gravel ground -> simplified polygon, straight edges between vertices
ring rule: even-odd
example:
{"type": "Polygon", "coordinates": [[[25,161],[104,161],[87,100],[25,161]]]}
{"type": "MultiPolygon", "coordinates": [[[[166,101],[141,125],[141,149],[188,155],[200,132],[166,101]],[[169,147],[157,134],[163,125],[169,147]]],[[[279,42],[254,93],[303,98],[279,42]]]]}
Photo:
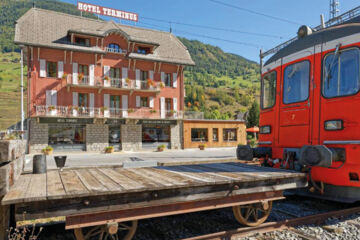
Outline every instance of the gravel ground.
{"type": "MultiPolygon", "coordinates": [[[[172,216],[143,220],[139,221],[138,230],[133,240],[170,239],[178,239],[233,229],[241,227],[235,219],[232,212],[231,208],[222,209],[172,216]]],[[[326,201],[294,196],[290,196],[285,200],[274,202],[273,209],[267,221],[279,221],[291,218],[298,217],[350,207],[354,205],[347,205],[326,201]]],[[[354,215],[342,220],[336,219],[329,219],[324,225],[328,225],[330,230],[327,230],[320,226],[307,225],[294,228],[303,233],[312,237],[308,239],[332,240],[349,239],[360,239],[360,219],[360,215],[354,215]],[[349,223],[349,220],[359,224],[349,223]],[[338,233],[333,232],[335,228],[338,233]]],[[[74,239],[71,231],[65,231],[63,223],[57,225],[49,226],[44,229],[39,239],[43,240],[69,240],[74,239]]],[[[305,239],[294,232],[287,230],[262,234],[258,234],[244,238],[233,238],[236,239],[256,240],[281,239],[305,239]]]]}

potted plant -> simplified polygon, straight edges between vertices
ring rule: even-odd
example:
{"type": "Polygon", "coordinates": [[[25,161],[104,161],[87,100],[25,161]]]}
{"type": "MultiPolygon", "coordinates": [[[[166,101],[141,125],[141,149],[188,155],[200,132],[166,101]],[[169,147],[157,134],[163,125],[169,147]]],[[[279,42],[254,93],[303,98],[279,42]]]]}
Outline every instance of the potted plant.
{"type": "Polygon", "coordinates": [[[133,113],[134,111],[134,109],[130,108],[129,110],[128,108],[128,113],[133,113]]]}
{"type": "Polygon", "coordinates": [[[199,144],[199,146],[198,146],[200,150],[205,150],[206,146],[206,144],[199,144]]]}
{"type": "Polygon", "coordinates": [[[166,85],[162,82],[160,82],[160,88],[164,88],[165,86],[166,85]]]}
{"type": "Polygon", "coordinates": [[[101,112],[103,113],[108,110],[108,107],[104,107],[106,106],[102,107],[101,108],[101,112]]]}
{"type": "Polygon", "coordinates": [[[105,148],[105,153],[113,153],[114,151],[114,147],[113,146],[109,146],[105,148]]]}
{"type": "Polygon", "coordinates": [[[50,146],[45,147],[43,150],[42,148],[42,152],[46,155],[51,155],[53,152],[53,148],[50,146]]]}
{"type": "Polygon", "coordinates": [[[160,152],[165,151],[163,150],[167,147],[163,144],[161,146],[160,144],[157,148],[157,151],[160,152]]]}
{"type": "Polygon", "coordinates": [[[175,114],[176,112],[176,110],[170,110],[171,115],[172,114],[175,114]]]}
{"type": "Polygon", "coordinates": [[[79,73],[78,75],[78,79],[81,83],[82,79],[83,81],[84,75],[83,73],[79,73]]]}
{"type": "Polygon", "coordinates": [[[62,77],[63,80],[66,80],[68,76],[68,74],[64,73],[62,77]]]}
{"type": "Polygon", "coordinates": [[[49,107],[48,105],[48,111],[51,111],[55,110],[55,106],[54,105],[50,105],[49,107]]]}
{"type": "Polygon", "coordinates": [[[65,165],[67,157],[66,155],[62,156],[54,156],[55,161],[57,168],[58,168],[62,169],[65,165]]]}
{"type": "Polygon", "coordinates": [[[148,78],[147,83],[148,88],[152,87],[153,86],[153,82],[150,78],[149,80],[148,78]]]}
{"type": "Polygon", "coordinates": [[[157,111],[155,109],[151,109],[150,112],[152,114],[156,113],[157,111]]]}
{"type": "Polygon", "coordinates": [[[128,85],[130,83],[130,79],[128,78],[125,79],[125,80],[128,85]]]}

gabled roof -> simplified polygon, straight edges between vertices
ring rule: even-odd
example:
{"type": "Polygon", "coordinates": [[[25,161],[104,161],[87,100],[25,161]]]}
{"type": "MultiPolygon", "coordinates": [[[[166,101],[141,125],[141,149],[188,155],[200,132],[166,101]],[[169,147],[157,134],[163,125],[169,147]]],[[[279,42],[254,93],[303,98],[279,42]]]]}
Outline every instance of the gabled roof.
{"type": "Polygon", "coordinates": [[[186,47],[171,33],[153,30],[130,26],[118,24],[112,21],[106,21],[98,20],[51,11],[42,9],[32,8],[21,17],[17,22],[15,32],[15,43],[24,45],[48,47],[52,48],[65,49],[76,51],[82,51],[98,53],[106,53],[98,47],[86,47],[74,45],[67,41],[68,33],[76,33],[100,37],[104,37],[111,32],[117,32],[123,35],[128,41],[146,44],[155,46],[156,48],[152,54],[143,55],[130,53],[129,58],[146,59],[157,61],[179,64],[190,65],[195,65],[186,47]]]}

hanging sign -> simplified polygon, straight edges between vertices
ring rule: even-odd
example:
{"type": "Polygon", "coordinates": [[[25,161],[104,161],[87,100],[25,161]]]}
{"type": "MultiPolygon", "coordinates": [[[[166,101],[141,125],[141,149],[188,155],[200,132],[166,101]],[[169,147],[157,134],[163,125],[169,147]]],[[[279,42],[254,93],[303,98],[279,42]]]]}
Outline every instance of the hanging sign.
{"type": "Polygon", "coordinates": [[[92,4],[80,2],[77,2],[77,6],[78,10],[85,12],[88,12],[101,15],[106,16],[114,17],[126,20],[138,22],[138,14],[136,13],[128,12],[100,6],[92,4]]]}

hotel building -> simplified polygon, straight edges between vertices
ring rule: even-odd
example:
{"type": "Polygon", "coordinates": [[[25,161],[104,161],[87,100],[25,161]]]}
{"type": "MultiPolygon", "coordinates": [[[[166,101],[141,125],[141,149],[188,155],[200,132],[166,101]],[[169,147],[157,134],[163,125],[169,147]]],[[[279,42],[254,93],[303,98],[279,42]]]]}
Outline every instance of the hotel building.
{"type": "Polygon", "coordinates": [[[29,119],[29,152],[34,154],[50,144],[56,150],[72,150],[103,151],[105,147],[112,145],[117,149],[136,151],[145,148],[154,148],[160,144],[166,144],[168,148],[175,149],[183,148],[183,118],[197,118],[197,116],[188,116],[184,109],[184,67],[195,64],[185,46],[171,33],[118,24],[112,21],[101,21],[47,10],[32,8],[16,22],[15,43],[22,47],[28,68],[28,84],[27,115],[29,119]]]}

